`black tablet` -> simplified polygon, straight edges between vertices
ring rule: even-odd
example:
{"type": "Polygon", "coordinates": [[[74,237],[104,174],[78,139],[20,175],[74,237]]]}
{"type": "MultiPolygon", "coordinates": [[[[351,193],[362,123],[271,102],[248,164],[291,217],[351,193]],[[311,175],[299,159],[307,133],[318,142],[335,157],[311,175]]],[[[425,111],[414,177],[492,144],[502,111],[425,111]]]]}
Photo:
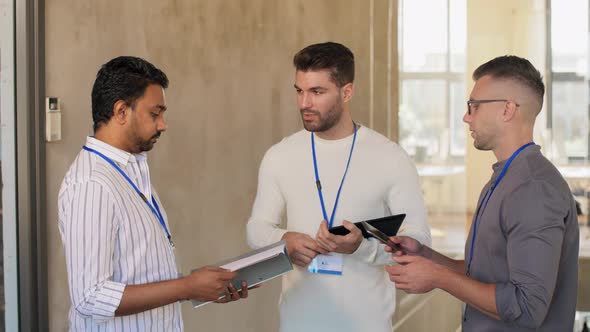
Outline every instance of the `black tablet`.
{"type": "MultiPolygon", "coordinates": [[[[365,221],[382,232],[389,236],[395,236],[397,233],[402,223],[405,218],[406,214],[399,214],[385,217],[368,220],[365,221]]],[[[345,235],[350,232],[343,226],[337,226],[329,229],[329,232],[336,235],[345,235]]],[[[368,234],[360,222],[356,222],[355,225],[363,232],[363,237],[367,238],[372,237],[370,234],[368,234]]]]}

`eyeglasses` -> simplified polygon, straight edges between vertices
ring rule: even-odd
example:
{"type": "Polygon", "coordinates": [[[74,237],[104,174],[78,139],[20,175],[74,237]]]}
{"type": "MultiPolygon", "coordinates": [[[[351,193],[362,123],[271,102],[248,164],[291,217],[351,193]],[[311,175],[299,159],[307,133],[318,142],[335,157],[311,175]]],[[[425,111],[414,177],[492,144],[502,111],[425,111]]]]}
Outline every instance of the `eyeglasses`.
{"type": "MultiPolygon", "coordinates": [[[[480,104],[484,103],[505,102],[510,102],[509,100],[505,99],[487,99],[481,100],[471,99],[467,101],[467,112],[470,116],[475,110],[476,109],[474,107],[480,104]]],[[[514,104],[518,107],[521,106],[517,103],[514,104]]]]}

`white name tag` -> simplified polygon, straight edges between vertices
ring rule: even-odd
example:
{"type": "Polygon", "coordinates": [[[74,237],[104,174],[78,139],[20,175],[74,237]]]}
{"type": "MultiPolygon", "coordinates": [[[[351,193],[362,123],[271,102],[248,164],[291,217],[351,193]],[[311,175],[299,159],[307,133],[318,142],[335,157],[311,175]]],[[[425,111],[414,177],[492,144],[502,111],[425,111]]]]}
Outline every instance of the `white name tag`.
{"type": "Polygon", "coordinates": [[[338,275],[342,275],[343,265],[343,258],[342,254],[336,253],[332,253],[325,255],[319,255],[315,257],[308,267],[308,272],[322,274],[338,275]]]}

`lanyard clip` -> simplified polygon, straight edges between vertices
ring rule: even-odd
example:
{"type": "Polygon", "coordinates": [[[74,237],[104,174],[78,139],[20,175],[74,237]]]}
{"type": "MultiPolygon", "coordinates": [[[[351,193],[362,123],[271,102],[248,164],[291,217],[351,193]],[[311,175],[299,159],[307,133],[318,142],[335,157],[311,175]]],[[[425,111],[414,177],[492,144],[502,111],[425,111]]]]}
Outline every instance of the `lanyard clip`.
{"type": "Polygon", "coordinates": [[[139,193],[138,191],[139,195],[144,202],[149,205],[149,203],[146,197],[143,193],[139,191],[139,193]]]}
{"type": "Polygon", "coordinates": [[[318,190],[322,190],[322,188],[320,180],[317,180],[316,182],[316,186],[318,190]]]}
{"type": "Polygon", "coordinates": [[[170,244],[172,248],[175,248],[175,245],[171,238],[171,236],[168,236],[168,239],[170,244]]]}

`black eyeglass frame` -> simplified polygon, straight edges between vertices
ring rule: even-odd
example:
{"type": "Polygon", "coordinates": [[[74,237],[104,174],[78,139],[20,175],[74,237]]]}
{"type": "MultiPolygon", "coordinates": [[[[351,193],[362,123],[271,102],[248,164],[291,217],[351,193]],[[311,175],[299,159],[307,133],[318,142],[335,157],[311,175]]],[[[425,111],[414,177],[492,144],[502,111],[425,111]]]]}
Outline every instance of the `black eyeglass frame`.
{"type": "MultiPolygon", "coordinates": [[[[477,104],[488,103],[501,102],[505,102],[507,103],[512,101],[505,99],[485,99],[479,100],[475,99],[471,99],[467,101],[467,114],[470,115],[472,114],[471,107],[471,105],[477,104]]],[[[519,107],[520,105],[521,104],[515,103],[516,107],[519,107]]]]}

